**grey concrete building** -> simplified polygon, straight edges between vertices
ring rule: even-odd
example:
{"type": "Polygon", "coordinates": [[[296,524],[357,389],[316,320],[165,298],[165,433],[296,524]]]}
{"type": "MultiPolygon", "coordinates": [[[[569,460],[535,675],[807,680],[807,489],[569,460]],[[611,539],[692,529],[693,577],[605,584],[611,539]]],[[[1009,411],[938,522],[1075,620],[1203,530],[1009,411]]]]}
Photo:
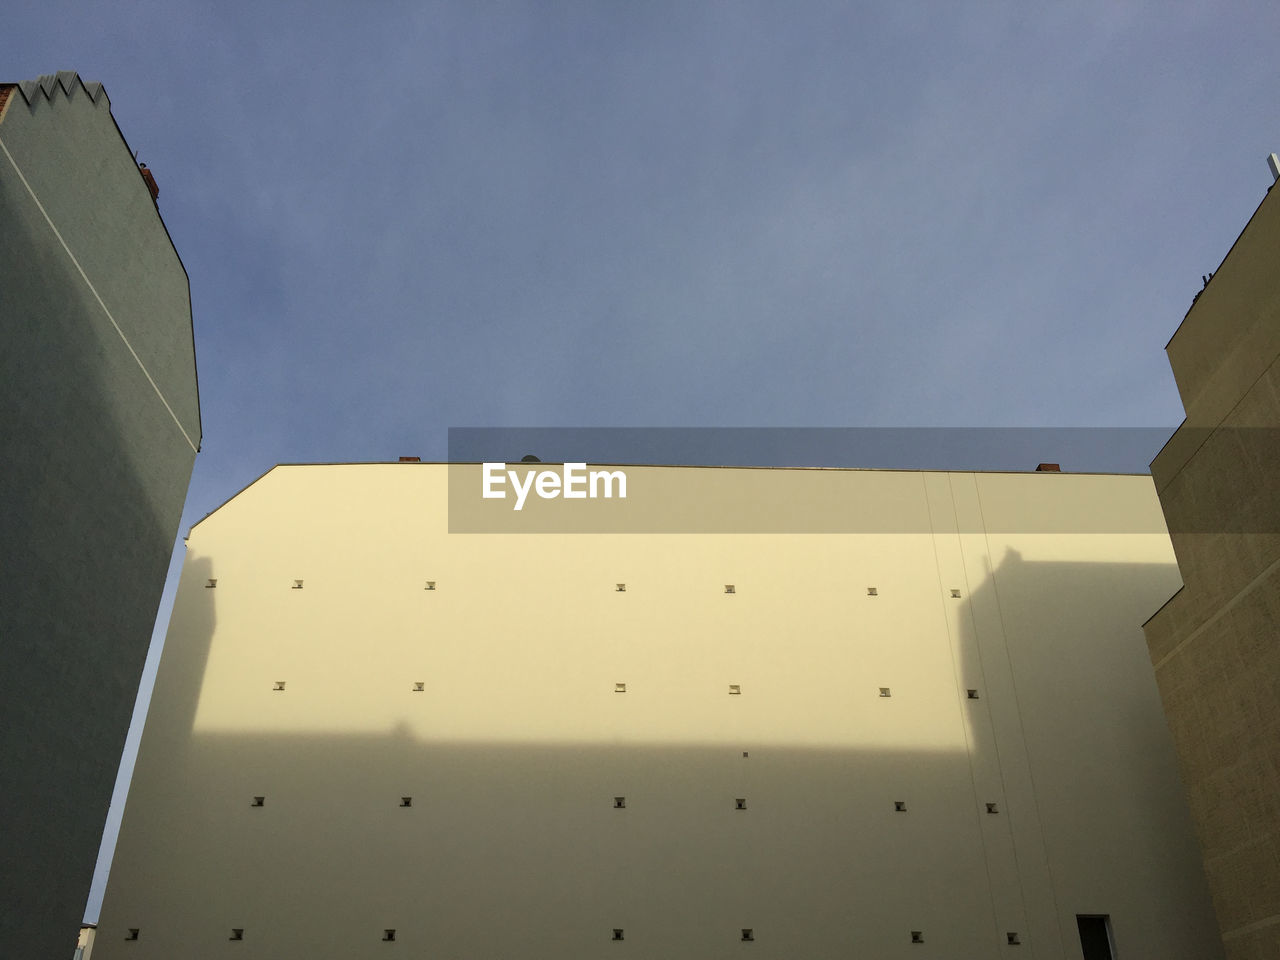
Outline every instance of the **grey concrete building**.
{"type": "Polygon", "coordinates": [[[0,592],[0,948],[7,957],[69,957],[74,950],[121,753],[201,433],[188,278],[158,211],[150,174],[141,172],[112,115],[106,91],[68,71],[17,84],[0,84],[0,537],[4,566],[0,592]]]}
{"type": "Polygon", "coordinates": [[[1187,418],[1150,466],[1185,585],[1145,624],[1145,633],[1203,852],[1228,960],[1262,960],[1280,956],[1280,271],[1280,190],[1273,185],[1218,269],[1207,281],[1166,348],[1187,418]]]}

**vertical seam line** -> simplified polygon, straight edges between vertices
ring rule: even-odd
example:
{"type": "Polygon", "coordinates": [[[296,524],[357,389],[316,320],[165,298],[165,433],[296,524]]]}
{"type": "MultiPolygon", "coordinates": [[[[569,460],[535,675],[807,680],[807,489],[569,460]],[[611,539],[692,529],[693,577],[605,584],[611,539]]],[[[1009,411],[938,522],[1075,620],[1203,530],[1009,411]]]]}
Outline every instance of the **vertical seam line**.
{"type": "MultiPolygon", "coordinates": [[[[992,874],[991,855],[984,835],[985,831],[976,806],[979,796],[974,764],[975,754],[978,748],[975,734],[969,721],[965,702],[960,702],[960,717],[965,734],[970,784],[975,803],[974,813],[978,830],[978,839],[982,849],[984,868],[987,875],[992,927],[995,932],[999,930],[1000,911],[996,899],[995,881],[992,874]]],[[[938,533],[933,515],[933,509],[926,482],[922,474],[926,506],[930,514],[931,538],[940,599],[944,588],[938,546],[938,533]]],[[[951,634],[952,627],[945,600],[942,604],[944,626],[947,631],[952,660],[953,678],[960,679],[957,661],[956,644],[959,638],[951,634]]],[[[959,537],[959,520],[955,505],[951,479],[948,474],[947,479],[948,494],[952,502],[952,518],[955,522],[957,546],[960,551],[962,568],[964,564],[963,547],[959,537]]],[[[984,672],[980,649],[977,643],[975,624],[975,650],[978,659],[980,672],[984,672]]],[[[992,728],[992,740],[996,755],[996,767],[1000,770],[999,750],[992,728]]]]}
{"type": "MultiPolygon", "coordinates": [[[[991,587],[1000,624],[1002,646],[1009,671],[1009,676],[1017,714],[1021,751],[1027,766],[1027,777],[1031,788],[1032,804],[1035,811],[1041,851],[1049,881],[1049,892],[1053,907],[1053,919],[1058,933],[1059,949],[1065,949],[1065,939],[1053,870],[1044,834],[1044,822],[1029,749],[1021,705],[1009,645],[1009,634],[1004,619],[1003,607],[992,561],[992,550],[982,502],[981,487],[975,474],[974,490],[982,526],[984,542],[990,571],[991,587]]],[[[1020,883],[1025,911],[1026,887],[1020,883]]],[[[1012,839],[1012,815],[1008,813],[1012,839]]],[[[1027,922],[1031,923],[1031,916],[1027,913],[1027,922]]]]}

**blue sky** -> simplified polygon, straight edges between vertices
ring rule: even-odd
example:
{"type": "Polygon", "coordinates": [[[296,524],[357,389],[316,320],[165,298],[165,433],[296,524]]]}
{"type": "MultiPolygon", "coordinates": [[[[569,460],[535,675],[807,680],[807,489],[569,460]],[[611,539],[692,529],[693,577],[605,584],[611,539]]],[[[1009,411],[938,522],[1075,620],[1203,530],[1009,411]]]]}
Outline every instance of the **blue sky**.
{"type": "Polygon", "coordinates": [[[16,4],[0,32],[0,80],[20,80],[66,68],[105,84],[121,131],[158,178],[160,208],[191,278],[204,432],[182,530],[277,462],[444,457],[448,426],[1168,426],[1183,415],[1162,349],[1208,273],[1216,268],[1271,182],[1264,157],[1280,147],[1279,7],[1272,3],[770,3],[623,2],[274,4],[164,2],[16,4]]]}

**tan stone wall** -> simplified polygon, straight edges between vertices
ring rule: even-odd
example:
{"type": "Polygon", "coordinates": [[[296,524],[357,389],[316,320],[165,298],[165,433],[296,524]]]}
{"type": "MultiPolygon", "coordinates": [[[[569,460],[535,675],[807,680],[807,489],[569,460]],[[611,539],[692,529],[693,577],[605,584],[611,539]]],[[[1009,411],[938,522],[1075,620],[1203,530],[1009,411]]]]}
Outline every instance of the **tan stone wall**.
{"type": "Polygon", "coordinates": [[[1151,466],[1186,586],[1146,624],[1147,640],[1205,859],[1205,864],[1228,957],[1237,960],[1280,956],[1280,479],[1280,279],[1274,266],[1280,256],[1280,191],[1272,190],[1168,347],[1189,418],[1151,466]]]}
{"type": "Polygon", "coordinates": [[[1274,185],[1169,342],[1166,348],[1189,424],[1214,427],[1229,415],[1244,392],[1270,364],[1280,350],[1280,285],[1276,279],[1276,252],[1280,247],[1280,199],[1274,185]]]}

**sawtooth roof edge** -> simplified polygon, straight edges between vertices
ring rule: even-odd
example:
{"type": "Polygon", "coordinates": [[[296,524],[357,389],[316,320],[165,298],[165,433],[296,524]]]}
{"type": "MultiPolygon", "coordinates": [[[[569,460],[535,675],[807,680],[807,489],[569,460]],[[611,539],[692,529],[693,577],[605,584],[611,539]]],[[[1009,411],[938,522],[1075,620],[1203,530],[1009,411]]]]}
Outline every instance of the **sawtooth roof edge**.
{"type": "MultiPolygon", "coordinates": [[[[14,83],[0,83],[0,86],[10,86],[21,93],[29,107],[42,95],[52,104],[60,88],[69,100],[78,85],[95,105],[105,99],[110,118],[125,149],[136,163],[136,153],[132,150],[111,109],[111,102],[102,82],[85,82],[75,70],[63,70],[53,74],[42,75],[36,79],[14,83]]],[[[201,451],[203,439],[203,415],[200,406],[198,363],[195,354],[194,313],[191,309],[190,280],[184,261],[153,198],[153,204],[157,219],[183,272],[187,287],[188,319],[192,341],[192,357],[196,396],[196,453],[201,451]]]]}
{"type": "Polygon", "coordinates": [[[101,82],[85,82],[75,70],[65,70],[50,74],[44,74],[33,80],[21,81],[13,84],[21,93],[29,106],[42,94],[45,100],[53,101],[60,88],[69,99],[77,88],[82,89],[92,102],[96,103],[104,97],[111,103],[101,82]]]}

